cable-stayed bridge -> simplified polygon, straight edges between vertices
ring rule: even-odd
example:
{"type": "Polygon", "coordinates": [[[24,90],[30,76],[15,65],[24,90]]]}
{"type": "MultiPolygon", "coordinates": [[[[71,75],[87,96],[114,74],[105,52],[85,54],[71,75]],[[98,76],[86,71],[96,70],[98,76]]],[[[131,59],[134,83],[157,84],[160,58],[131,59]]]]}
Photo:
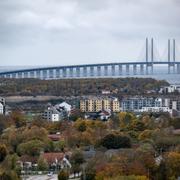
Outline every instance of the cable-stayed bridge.
{"type": "Polygon", "coordinates": [[[130,62],[122,62],[124,61],[113,63],[100,63],[94,64],[72,65],[64,66],[46,67],[34,68],[15,70],[0,72],[0,78],[31,78],[48,79],[71,78],[79,78],[102,77],[125,76],[138,75],[154,75],[154,69],[160,65],[166,66],[166,74],[180,74],[180,61],[177,61],[176,47],[176,43],[175,39],[171,40],[169,38],[167,45],[167,57],[163,60],[157,59],[155,51],[154,41],[153,37],[150,41],[147,37],[145,47],[145,56],[142,61],[130,62]]]}

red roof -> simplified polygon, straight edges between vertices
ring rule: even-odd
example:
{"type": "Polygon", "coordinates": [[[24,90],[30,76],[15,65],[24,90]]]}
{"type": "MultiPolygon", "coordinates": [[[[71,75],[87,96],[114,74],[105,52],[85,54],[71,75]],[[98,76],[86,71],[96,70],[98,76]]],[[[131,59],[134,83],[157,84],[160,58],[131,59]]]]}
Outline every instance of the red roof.
{"type": "Polygon", "coordinates": [[[47,136],[49,137],[48,138],[52,140],[53,141],[59,141],[61,137],[60,135],[55,134],[51,134],[47,136]]]}
{"type": "Polygon", "coordinates": [[[43,158],[49,163],[47,164],[51,164],[55,162],[56,162],[56,160],[59,162],[63,160],[64,156],[64,153],[45,153],[41,155],[43,156],[43,158]]]}
{"type": "Polygon", "coordinates": [[[33,157],[28,155],[24,155],[20,157],[20,161],[24,162],[22,163],[26,162],[37,163],[37,159],[39,159],[37,157],[33,157]]]}

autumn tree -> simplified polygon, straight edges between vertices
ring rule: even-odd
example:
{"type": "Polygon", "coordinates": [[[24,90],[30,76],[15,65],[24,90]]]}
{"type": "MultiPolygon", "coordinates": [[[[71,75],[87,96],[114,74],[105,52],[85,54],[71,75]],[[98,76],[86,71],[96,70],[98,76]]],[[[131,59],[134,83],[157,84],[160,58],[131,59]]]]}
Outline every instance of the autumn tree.
{"type": "Polygon", "coordinates": [[[61,170],[58,174],[58,180],[68,180],[69,178],[69,173],[67,171],[63,170],[61,170]]]}
{"type": "Polygon", "coordinates": [[[5,145],[4,144],[0,144],[0,162],[2,162],[5,158],[7,154],[7,149],[5,145]]]}
{"type": "Polygon", "coordinates": [[[180,168],[180,153],[176,152],[169,152],[166,157],[166,164],[168,176],[172,178],[173,177],[175,177],[177,179],[180,175],[180,170],[179,172],[180,168]]]}

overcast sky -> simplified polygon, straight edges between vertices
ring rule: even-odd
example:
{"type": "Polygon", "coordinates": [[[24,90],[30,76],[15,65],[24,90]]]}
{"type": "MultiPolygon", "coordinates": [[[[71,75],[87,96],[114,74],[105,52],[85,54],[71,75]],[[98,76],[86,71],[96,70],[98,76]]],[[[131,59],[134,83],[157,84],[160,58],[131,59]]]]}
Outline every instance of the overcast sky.
{"type": "Polygon", "coordinates": [[[143,57],[143,49],[146,37],[154,37],[158,49],[163,52],[166,46],[168,38],[175,38],[180,45],[180,0],[0,0],[0,66],[13,65],[57,65],[74,64],[95,63],[129,61],[136,60],[143,57]]]}

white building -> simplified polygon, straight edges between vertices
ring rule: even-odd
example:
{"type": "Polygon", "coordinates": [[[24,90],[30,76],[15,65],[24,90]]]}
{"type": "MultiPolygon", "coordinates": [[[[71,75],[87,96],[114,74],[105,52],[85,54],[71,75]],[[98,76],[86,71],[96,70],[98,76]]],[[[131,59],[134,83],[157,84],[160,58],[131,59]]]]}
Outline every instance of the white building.
{"type": "Polygon", "coordinates": [[[162,101],[162,99],[161,98],[157,98],[141,97],[133,97],[129,98],[124,98],[121,102],[122,111],[138,111],[142,109],[142,107],[161,107],[163,106],[162,101]]]}
{"type": "Polygon", "coordinates": [[[43,116],[43,118],[49,121],[56,122],[60,120],[60,114],[53,106],[52,108],[48,108],[48,109],[44,111],[43,116]]]}
{"type": "Polygon", "coordinates": [[[65,111],[70,112],[72,108],[73,107],[69,104],[65,102],[62,103],[58,105],[55,105],[61,107],[59,108],[64,108],[64,110],[67,110],[65,111]]]}
{"type": "Polygon", "coordinates": [[[67,104],[69,103],[63,102],[63,103],[55,105],[56,106],[50,107],[46,110],[45,110],[43,114],[43,118],[48,120],[49,121],[56,122],[62,120],[66,117],[69,117],[71,110],[71,105],[67,104]]]}
{"type": "Polygon", "coordinates": [[[177,84],[173,85],[167,86],[161,88],[159,92],[162,93],[172,93],[176,91],[176,92],[180,92],[180,85],[175,85],[177,84]]]}
{"type": "Polygon", "coordinates": [[[165,112],[169,112],[167,113],[172,114],[172,109],[171,109],[168,107],[141,107],[143,108],[138,111],[139,112],[151,112],[156,113],[165,112]]]}
{"type": "Polygon", "coordinates": [[[0,114],[5,114],[5,98],[0,97],[0,114]]]}
{"type": "Polygon", "coordinates": [[[2,103],[0,103],[0,114],[4,114],[4,107],[2,103]]]}

